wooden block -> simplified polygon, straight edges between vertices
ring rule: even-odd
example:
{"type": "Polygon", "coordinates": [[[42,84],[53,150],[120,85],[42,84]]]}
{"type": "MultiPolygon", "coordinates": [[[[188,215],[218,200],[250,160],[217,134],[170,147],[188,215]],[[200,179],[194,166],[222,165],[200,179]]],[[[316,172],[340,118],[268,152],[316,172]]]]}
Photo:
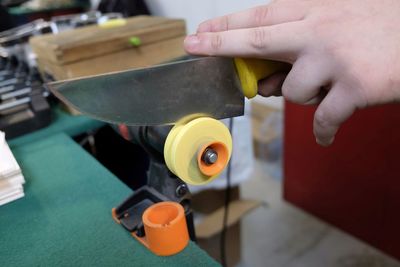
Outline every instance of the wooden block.
{"type": "Polygon", "coordinates": [[[35,52],[40,60],[46,60],[61,65],[86,59],[97,57],[101,55],[114,53],[125,50],[130,50],[132,46],[129,42],[129,38],[134,37],[138,37],[141,41],[141,46],[146,46],[167,39],[184,36],[186,32],[184,20],[176,19],[169,19],[160,17],[140,16],[127,19],[126,25],[118,27],[108,28],[102,28],[96,25],[89,26],[63,32],[59,34],[48,34],[31,38],[30,43],[34,52],[35,52]]]}
{"type": "Polygon", "coordinates": [[[56,80],[60,80],[99,74],[109,72],[126,70],[128,69],[149,66],[173,60],[181,57],[185,55],[182,44],[183,44],[184,35],[176,38],[166,40],[137,48],[132,48],[114,53],[108,54],[85,60],[63,65],[59,65],[41,58],[38,58],[38,65],[43,75],[50,75],[56,80]]]}

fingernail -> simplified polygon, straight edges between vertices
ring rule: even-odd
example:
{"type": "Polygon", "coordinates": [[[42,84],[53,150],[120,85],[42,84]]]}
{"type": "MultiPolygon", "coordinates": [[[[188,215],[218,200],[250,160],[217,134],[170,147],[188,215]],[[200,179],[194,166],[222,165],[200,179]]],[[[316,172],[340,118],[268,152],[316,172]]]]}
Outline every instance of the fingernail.
{"type": "Polygon", "coordinates": [[[326,147],[330,146],[334,141],[335,138],[333,137],[330,139],[326,139],[324,140],[316,138],[316,142],[320,145],[326,147]]]}
{"type": "Polygon", "coordinates": [[[185,38],[184,43],[185,48],[189,50],[193,50],[200,42],[199,38],[195,35],[190,35],[185,38]]]}

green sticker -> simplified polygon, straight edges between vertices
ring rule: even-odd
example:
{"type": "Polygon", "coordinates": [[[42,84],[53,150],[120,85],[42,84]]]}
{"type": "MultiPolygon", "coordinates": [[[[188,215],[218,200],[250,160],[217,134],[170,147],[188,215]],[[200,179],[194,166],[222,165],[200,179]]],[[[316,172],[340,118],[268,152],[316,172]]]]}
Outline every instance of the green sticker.
{"type": "Polygon", "coordinates": [[[129,39],[129,43],[133,46],[137,47],[141,45],[142,43],[140,38],[138,37],[132,37],[129,39]]]}

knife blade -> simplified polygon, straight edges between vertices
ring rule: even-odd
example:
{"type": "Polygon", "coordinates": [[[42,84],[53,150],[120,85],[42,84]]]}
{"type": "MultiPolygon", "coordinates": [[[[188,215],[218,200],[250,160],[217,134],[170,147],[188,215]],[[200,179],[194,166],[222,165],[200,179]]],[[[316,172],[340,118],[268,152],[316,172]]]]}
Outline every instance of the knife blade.
{"type": "Polygon", "coordinates": [[[172,124],[187,116],[198,115],[211,117],[217,119],[240,116],[244,114],[244,98],[241,81],[238,76],[234,60],[230,58],[214,57],[200,57],[151,67],[111,73],[57,82],[49,83],[48,87],[51,92],[62,101],[80,112],[96,119],[112,123],[122,123],[130,126],[141,125],[149,125],[172,124]]]}

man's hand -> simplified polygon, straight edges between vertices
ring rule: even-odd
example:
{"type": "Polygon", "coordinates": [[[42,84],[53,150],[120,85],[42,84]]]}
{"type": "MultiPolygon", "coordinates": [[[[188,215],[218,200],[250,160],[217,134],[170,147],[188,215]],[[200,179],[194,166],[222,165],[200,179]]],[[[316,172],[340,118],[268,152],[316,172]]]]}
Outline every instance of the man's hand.
{"type": "Polygon", "coordinates": [[[196,34],[186,37],[185,48],[190,54],[271,59],[291,63],[293,67],[287,76],[280,74],[274,75],[260,82],[259,87],[259,94],[266,96],[282,93],[287,100],[301,104],[319,104],[314,117],[314,133],[319,144],[326,146],[331,144],[341,124],[351,116],[356,109],[400,100],[400,1],[396,0],[277,0],[268,5],[258,7],[238,13],[206,21],[200,25],[196,34]]]}

